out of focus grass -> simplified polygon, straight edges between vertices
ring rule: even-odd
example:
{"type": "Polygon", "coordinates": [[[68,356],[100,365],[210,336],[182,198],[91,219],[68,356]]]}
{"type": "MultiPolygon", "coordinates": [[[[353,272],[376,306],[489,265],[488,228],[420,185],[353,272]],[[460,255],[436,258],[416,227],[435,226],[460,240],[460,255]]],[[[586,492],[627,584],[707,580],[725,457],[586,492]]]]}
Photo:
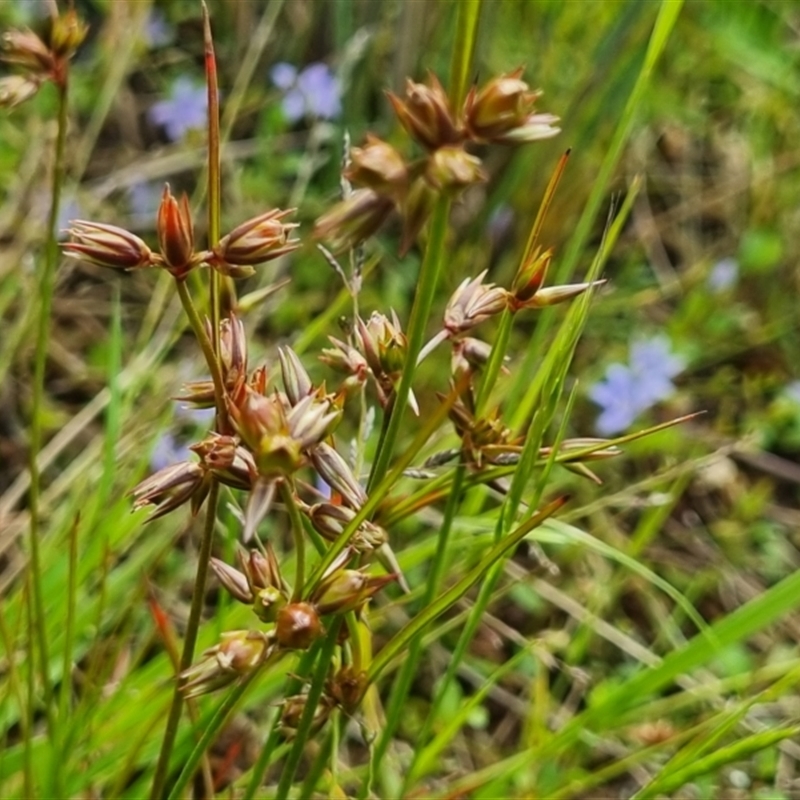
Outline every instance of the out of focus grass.
{"type": "MultiPolygon", "coordinates": [[[[626,446],[624,457],[597,465],[602,487],[556,470],[551,490],[571,493],[570,511],[536,533],[551,568],[526,551],[510,562],[454,680],[447,685],[429,740],[417,740],[470,608],[433,628],[374,792],[390,797],[404,786],[409,796],[678,797],[793,797],[797,789],[798,549],[800,424],[798,298],[800,10],[787,2],[729,3],[720,1],[685,4],[648,84],[613,176],[566,278],[581,279],[599,247],[608,209],[638,175],[644,182],[607,266],[567,379],[577,386],[567,436],[592,435],[598,411],[586,394],[637,337],[665,335],[687,362],[675,395],[636,421],[635,428],[703,409],[693,421],[626,446]],[[721,291],[709,278],[723,258],[737,263],[737,278],[721,291]],[[677,596],[689,602],[707,624],[699,629],[677,596]]],[[[32,760],[60,781],[67,795],[142,796],[149,784],[171,691],[172,668],[148,601],[167,611],[179,637],[190,589],[198,526],[180,515],[143,527],[124,495],[148,470],[153,450],[177,429],[171,394],[203,372],[183,340],[174,301],[150,275],[120,276],[71,262],[58,269],[45,410],[43,582],[51,652],[62,652],[68,607],[69,543],[75,536],[74,665],[68,688],[75,711],[55,752],[34,734],[32,760]]],[[[382,91],[448,66],[454,8],[446,2],[292,2],[279,4],[212,2],[223,100],[239,103],[224,156],[224,208],[237,221],[270,206],[296,204],[305,227],[337,197],[343,133],[398,136],[382,91]],[[334,66],[345,85],[342,118],[288,127],[268,67],[282,60],[301,66],[320,59],[334,66]],[[248,50],[275,23],[234,94],[248,50]]],[[[541,106],[561,116],[562,135],[538,146],[510,151],[490,162],[493,182],[468,194],[456,211],[448,271],[442,281],[439,308],[463,277],[489,267],[492,280],[508,284],[552,167],[567,146],[573,151],[542,238],[556,248],[555,273],[561,268],[642,68],[659,6],[647,3],[519,3],[496,0],[483,8],[476,59],[480,78],[526,64],[526,78],[545,91],[541,106]]],[[[202,41],[194,2],[154,3],[172,34],[168,43],[148,47],[143,34],[149,3],[116,1],[78,4],[93,28],[75,67],[68,192],[82,216],[124,223],[150,237],[155,216],[133,212],[129,191],[140,184],[196,189],[203,165],[202,134],[170,144],[146,114],[179,75],[202,80],[202,41]]],[[[25,435],[28,415],[35,271],[46,213],[54,96],[46,92],[0,119],[0,314],[0,509],[2,676],[0,794],[21,797],[25,695],[26,588],[21,580],[26,520],[25,435]]],[[[299,341],[310,355],[337,333],[339,282],[311,245],[292,257],[289,288],[252,308],[247,317],[254,362],[274,358],[277,343],[299,341]]],[[[274,676],[259,682],[213,752],[216,774],[238,797],[270,724],[283,681],[274,676]]],[[[390,229],[359,301],[363,309],[394,307],[404,319],[420,264],[415,250],[400,261],[390,229]]],[[[319,792],[354,794],[365,785],[368,750],[352,726],[340,738],[336,773],[321,776],[319,792]]],[[[412,586],[423,585],[441,508],[422,531],[405,523],[392,532],[412,586]]],[[[453,524],[462,558],[446,578],[455,582],[493,528],[477,505],[453,524]]],[[[224,629],[247,627],[247,612],[212,591],[201,645],[210,645],[224,629]]],[[[406,612],[399,601],[377,608],[375,635],[402,625],[406,612]]],[[[199,723],[181,730],[176,754],[185,756],[216,705],[201,702],[199,723]]],[[[0,4],[0,23],[20,24],[36,4],[0,4]]],[[[224,510],[219,524],[222,551],[233,552],[236,521],[224,510]]],[[[268,269],[246,286],[245,295],[283,277],[268,269]]],[[[519,347],[538,340],[532,321],[515,331],[519,347]]],[[[496,395],[522,398],[525,386],[501,381],[496,395]]],[[[54,656],[50,670],[55,686],[63,686],[62,663],[54,656]]],[[[433,383],[437,366],[433,361],[419,376],[433,383]]],[[[532,365],[547,354],[529,349],[532,365]]]]}

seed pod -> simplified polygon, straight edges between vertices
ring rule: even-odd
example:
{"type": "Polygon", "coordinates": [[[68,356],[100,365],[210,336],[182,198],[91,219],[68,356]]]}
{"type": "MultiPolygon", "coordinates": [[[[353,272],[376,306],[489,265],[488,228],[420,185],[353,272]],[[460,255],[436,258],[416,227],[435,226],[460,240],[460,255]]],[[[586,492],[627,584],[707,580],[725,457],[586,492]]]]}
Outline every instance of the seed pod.
{"type": "Polygon", "coordinates": [[[297,602],[286,605],[277,612],[275,632],[277,642],[283,647],[290,649],[306,649],[323,634],[324,630],[316,610],[313,606],[305,602],[297,602]]]}

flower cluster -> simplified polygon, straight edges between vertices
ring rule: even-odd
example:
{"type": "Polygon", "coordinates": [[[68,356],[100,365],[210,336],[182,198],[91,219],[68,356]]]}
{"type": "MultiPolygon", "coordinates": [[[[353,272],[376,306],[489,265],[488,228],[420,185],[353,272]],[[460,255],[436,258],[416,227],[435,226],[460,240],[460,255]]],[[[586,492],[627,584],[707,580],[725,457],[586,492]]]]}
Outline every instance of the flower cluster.
{"type": "Polygon", "coordinates": [[[61,86],[65,84],[68,63],[86,36],[87,28],[79,19],[74,9],[70,8],[63,13],[45,17],[41,22],[41,30],[11,30],[3,33],[0,59],[17,68],[19,72],[0,79],[0,106],[13,107],[32,97],[47,80],[61,86]]]}
{"type": "Polygon", "coordinates": [[[682,357],[671,352],[670,341],[663,335],[652,339],[635,342],[630,347],[630,365],[615,363],[608,366],[604,379],[590,388],[589,397],[603,409],[596,423],[597,432],[605,436],[624,432],[641,413],[672,394],[676,388],[671,380],[683,370],[685,362],[682,357]]]}
{"type": "Polygon", "coordinates": [[[160,252],[154,252],[140,237],[118,226],[82,220],[73,220],[67,231],[73,239],[64,245],[65,254],[100,266],[129,270],[154,267],[165,269],[178,280],[184,280],[193,269],[200,266],[208,266],[223,274],[236,278],[250,276],[254,271],[253,266],[274,259],[295,249],[300,242],[289,237],[296,224],[283,222],[284,217],[291,212],[274,209],[244,222],[224,237],[210,250],[195,249],[194,226],[186,194],[177,200],[166,185],[158,208],[156,228],[160,252]]]}
{"type": "Polygon", "coordinates": [[[408,80],[404,100],[390,92],[388,97],[401,124],[426,153],[423,158],[408,163],[391,144],[369,135],[363,147],[353,148],[346,178],[359,188],[318,220],[315,231],[317,237],[330,239],[335,249],[346,249],[368,237],[380,227],[393,209],[400,210],[404,224],[401,251],[409,248],[428,219],[436,193],[457,193],[469,186],[486,179],[480,159],[466,150],[469,145],[489,142],[506,144],[528,142],[551,137],[558,133],[555,116],[535,112],[534,105],[541,92],[531,91],[521,77],[522,69],[491,80],[481,88],[473,87],[460,109],[453,109],[445,91],[435,76],[430,75],[426,85],[408,80]]]}

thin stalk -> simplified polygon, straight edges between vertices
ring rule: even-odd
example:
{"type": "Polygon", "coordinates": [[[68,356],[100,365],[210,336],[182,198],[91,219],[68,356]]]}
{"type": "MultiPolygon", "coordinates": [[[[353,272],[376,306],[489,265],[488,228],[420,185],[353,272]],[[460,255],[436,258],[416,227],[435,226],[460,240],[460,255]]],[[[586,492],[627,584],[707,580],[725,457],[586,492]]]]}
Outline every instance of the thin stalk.
{"type": "Polygon", "coordinates": [[[379,441],[376,457],[368,482],[368,492],[381,483],[389,468],[389,463],[394,452],[403,417],[406,409],[419,354],[421,350],[441,268],[446,256],[445,246],[451,200],[447,197],[440,197],[435,205],[430,226],[430,234],[421,269],[410,317],[407,336],[408,344],[406,359],[401,379],[394,400],[394,404],[388,423],[379,441]]]}
{"type": "MultiPolygon", "coordinates": [[[[207,500],[206,516],[189,616],[186,629],[180,666],[182,671],[188,668],[192,662],[202,613],[205,588],[211,553],[219,492],[219,483],[213,480],[207,500]]],[[[183,696],[177,681],[175,688],[154,777],[150,796],[151,800],[159,800],[163,797],[170,757],[178,730],[183,704],[183,696]]]]}
{"type": "Polygon", "coordinates": [[[195,771],[201,759],[220,732],[228,717],[250,687],[256,678],[260,675],[264,664],[254,669],[246,676],[232,689],[205,728],[202,735],[185,763],[175,784],[167,796],[168,800],[179,800],[185,788],[195,771]]]}
{"type": "Polygon", "coordinates": [[[338,616],[334,620],[321,647],[316,667],[305,702],[305,706],[296,733],[294,741],[283,768],[276,795],[276,800],[287,800],[294,778],[299,763],[306,745],[310,738],[311,728],[319,701],[321,697],[337,643],[339,629],[341,624],[342,617],[338,616]]]}
{"type": "MultiPolygon", "coordinates": [[[[48,348],[51,309],[59,250],[56,230],[62,193],[66,171],[65,146],[68,121],[68,64],[64,63],[63,79],[56,84],[58,95],[58,118],[47,237],[44,262],[39,284],[39,313],[37,325],[34,361],[34,376],[32,392],[29,457],[30,485],[28,498],[30,517],[29,535],[30,551],[29,569],[31,577],[32,599],[35,611],[34,626],[40,657],[40,678],[44,695],[45,712],[50,736],[54,735],[55,721],[52,687],[49,674],[49,652],[43,598],[39,529],[41,478],[38,461],[43,439],[43,416],[45,372],[48,348]]],[[[36,662],[32,651],[29,655],[31,664],[36,662]]],[[[34,703],[33,694],[28,703],[34,703]]]]}
{"type": "Polygon", "coordinates": [[[211,341],[208,336],[185,281],[176,280],[175,284],[183,307],[203,353],[210,371],[214,387],[215,401],[218,413],[223,414],[225,407],[225,393],[222,372],[211,341]]]}
{"type": "MultiPolygon", "coordinates": [[[[422,652],[423,630],[420,635],[412,641],[400,672],[393,684],[393,688],[386,714],[386,722],[372,755],[371,761],[373,770],[377,773],[402,715],[402,710],[407,701],[409,691],[417,670],[419,659],[422,652]]],[[[428,607],[439,593],[445,566],[453,520],[461,500],[461,491],[466,469],[462,463],[455,470],[451,491],[448,498],[437,540],[437,547],[427,582],[422,604],[423,608],[428,607]]],[[[364,788],[369,789],[366,782],[364,788]]],[[[367,795],[362,792],[362,798],[367,795]]]]}
{"type": "MultiPolygon", "coordinates": [[[[220,136],[219,103],[217,68],[209,15],[205,0],[202,1],[202,8],[204,39],[204,51],[208,106],[208,174],[207,178],[208,192],[207,208],[208,214],[208,246],[210,250],[218,244],[220,236],[221,180],[220,175],[220,136]]],[[[213,350],[216,355],[220,352],[220,335],[219,328],[221,308],[220,300],[221,276],[216,270],[211,270],[209,299],[213,350]]],[[[218,405],[218,412],[221,422],[225,415],[224,409],[218,405]]]]}
{"type": "Polygon", "coordinates": [[[293,593],[291,602],[295,603],[301,599],[305,577],[305,543],[303,522],[292,489],[286,481],[281,481],[280,486],[281,495],[290,519],[296,559],[295,577],[293,593]]]}

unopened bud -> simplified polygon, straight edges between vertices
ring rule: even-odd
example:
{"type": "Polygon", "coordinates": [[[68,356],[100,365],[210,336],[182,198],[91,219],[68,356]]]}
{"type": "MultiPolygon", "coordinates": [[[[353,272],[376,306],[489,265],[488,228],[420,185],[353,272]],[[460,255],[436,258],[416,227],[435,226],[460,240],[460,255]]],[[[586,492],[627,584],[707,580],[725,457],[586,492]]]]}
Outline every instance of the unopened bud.
{"type": "Polygon", "coordinates": [[[31,78],[20,75],[9,75],[0,79],[0,107],[12,108],[22,103],[34,95],[39,90],[41,83],[41,79],[37,78],[31,78]]]}
{"type": "Polygon", "coordinates": [[[428,85],[413,82],[408,78],[406,85],[406,98],[402,100],[391,92],[386,93],[400,122],[406,129],[421,145],[430,150],[434,150],[445,145],[459,143],[463,137],[458,127],[445,90],[434,74],[429,74],[428,85]]]}
{"type": "Polygon", "coordinates": [[[194,233],[188,199],[184,192],[179,202],[172,194],[166,183],[157,215],[157,234],[162,255],[167,269],[177,279],[184,279],[194,265],[194,233]]]}
{"type": "Polygon", "coordinates": [[[81,21],[74,9],[70,8],[52,19],[49,37],[50,47],[54,54],[62,58],[71,58],[74,53],[84,40],[88,31],[88,26],[81,21]]]}
{"type": "Polygon", "coordinates": [[[186,698],[195,697],[219,689],[248,674],[262,663],[267,651],[268,643],[263,634],[253,631],[240,630],[226,632],[222,634],[220,643],[204,652],[202,660],[183,672],[180,677],[183,682],[182,690],[186,698]]]}
{"type": "Polygon", "coordinates": [[[336,205],[332,209],[317,220],[314,229],[314,236],[318,238],[330,239],[336,252],[353,247],[375,233],[385,221],[395,206],[392,200],[368,188],[357,190],[336,205]]]}
{"type": "Polygon", "coordinates": [[[252,592],[246,575],[217,558],[212,557],[209,562],[212,570],[222,585],[234,598],[240,602],[248,605],[252,604],[254,597],[252,592]]]}
{"type": "Polygon", "coordinates": [[[396,579],[397,575],[371,576],[359,570],[347,569],[339,569],[321,580],[312,593],[309,599],[316,607],[319,614],[345,613],[359,608],[386,585],[396,579]]]}
{"type": "MultiPolygon", "coordinates": [[[[286,699],[281,713],[280,722],[281,732],[288,738],[292,738],[297,732],[307,704],[307,695],[296,695],[286,699]]],[[[323,694],[315,709],[310,729],[311,734],[318,731],[328,719],[333,708],[333,702],[323,694]]]]}
{"type": "Polygon", "coordinates": [[[309,376],[298,356],[290,347],[283,347],[278,350],[283,381],[285,390],[291,404],[296,405],[302,399],[311,394],[313,390],[313,385],[309,376]]]}
{"type": "Polygon", "coordinates": [[[519,268],[512,284],[511,292],[515,300],[521,303],[525,303],[530,300],[543,285],[554,252],[549,248],[543,251],[537,247],[529,258],[519,268]]]}
{"type": "Polygon", "coordinates": [[[299,240],[288,238],[293,228],[298,227],[296,223],[283,223],[282,219],[294,210],[273,209],[243,223],[221,239],[213,251],[216,260],[211,265],[224,271],[224,265],[241,266],[251,266],[269,261],[291,252],[299,246],[299,240]]]}
{"type": "Polygon", "coordinates": [[[354,475],[348,464],[336,450],[325,442],[322,442],[310,452],[310,458],[315,468],[319,474],[333,490],[339,493],[347,504],[356,509],[361,508],[367,500],[366,493],[354,475]]]}
{"type": "Polygon", "coordinates": [[[468,153],[460,146],[445,146],[434,151],[428,159],[426,166],[425,175],[427,182],[437,190],[448,192],[461,190],[470,185],[487,180],[487,176],[481,168],[481,162],[479,158],[468,153]]]}
{"type": "Polygon", "coordinates": [[[79,220],[71,221],[68,231],[73,240],[61,245],[67,255],[101,266],[129,270],[152,266],[153,262],[153,255],[146,243],[136,235],[122,228],[112,225],[79,220]]]}
{"type": "Polygon", "coordinates": [[[452,295],[446,307],[444,315],[444,327],[452,334],[464,333],[482,322],[506,309],[508,293],[503,289],[492,284],[484,284],[483,280],[486,275],[486,270],[473,279],[465,279],[452,295]]]}
{"type": "Polygon", "coordinates": [[[53,53],[39,36],[30,30],[8,30],[2,36],[2,50],[0,54],[0,58],[7,63],[17,65],[32,73],[43,77],[52,72],[54,65],[53,53]]]}
{"type": "Polygon", "coordinates": [[[472,89],[465,103],[465,126],[471,137],[479,141],[514,142],[532,141],[553,136],[560,131],[552,125],[559,119],[551,114],[533,114],[534,104],[541,95],[541,91],[530,91],[528,84],[521,80],[522,68],[511,73],[492,79],[480,90],[472,89]]]}
{"type": "Polygon", "coordinates": [[[351,163],[345,174],[348,179],[357,185],[369,187],[384,195],[402,194],[406,186],[408,175],[407,167],[402,157],[396,149],[386,142],[368,133],[365,146],[361,148],[353,148],[351,152],[351,163]]]}
{"type": "Polygon", "coordinates": [[[306,649],[322,635],[324,631],[316,609],[307,602],[297,602],[286,605],[277,612],[275,632],[277,641],[281,646],[290,649],[306,649]]]}

